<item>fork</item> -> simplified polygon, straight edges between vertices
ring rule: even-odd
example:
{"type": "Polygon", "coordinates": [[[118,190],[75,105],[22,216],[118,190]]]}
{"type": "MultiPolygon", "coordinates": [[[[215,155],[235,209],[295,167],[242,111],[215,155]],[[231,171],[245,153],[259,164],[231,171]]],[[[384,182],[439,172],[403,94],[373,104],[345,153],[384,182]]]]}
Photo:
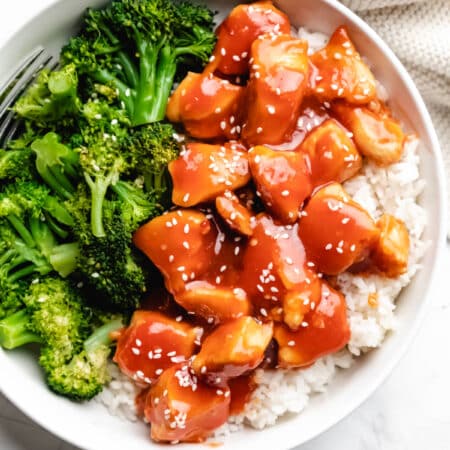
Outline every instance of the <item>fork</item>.
{"type": "Polygon", "coordinates": [[[57,59],[46,51],[43,47],[39,46],[32,51],[22,60],[13,73],[0,90],[0,148],[4,147],[9,141],[13,139],[21,124],[21,120],[15,117],[15,114],[11,107],[22,94],[33,82],[35,78],[42,70],[46,69],[53,70],[57,65],[57,59]]]}

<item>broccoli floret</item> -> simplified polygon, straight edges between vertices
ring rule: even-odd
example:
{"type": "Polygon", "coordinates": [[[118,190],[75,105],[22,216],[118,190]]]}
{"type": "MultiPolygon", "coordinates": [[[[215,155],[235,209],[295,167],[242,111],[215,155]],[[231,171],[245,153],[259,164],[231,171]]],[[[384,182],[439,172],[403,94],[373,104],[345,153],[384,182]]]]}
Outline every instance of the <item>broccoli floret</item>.
{"type": "Polygon", "coordinates": [[[146,192],[138,183],[134,183],[122,181],[118,181],[112,188],[117,195],[121,203],[122,216],[122,220],[130,233],[133,233],[142,223],[150,218],[162,213],[164,209],[162,205],[159,203],[161,195],[156,191],[146,192]]]}
{"type": "Polygon", "coordinates": [[[105,102],[88,102],[83,109],[85,123],[82,127],[83,145],[78,149],[80,156],[80,162],[85,180],[90,189],[91,195],[91,219],[92,233],[97,237],[105,237],[105,232],[103,222],[103,205],[108,189],[118,181],[120,176],[129,171],[130,164],[128,153],[123,151],[122,142],[127,131],[122,125],[127,125],[128,121],[121,111],[112,107],[105,102]]]}
{"type": "Polygon", "coordinates": [[[190,4],[186,2],[178,3],[168,0],[115,0],[102,10],[87,10],[80,33],[63,48],[61,56],[64,64],[73,63],[80,74],[85,74],[101,84],[112,87],[118,92],[118,98],[128,113],[133,126],[159,121],[164,118],[168,98],[170,94],[175,76],[189,64],[195,64],[200,68],[207,62],[215,44],[215,35],[213,31],[213,13],[205,7],[190,4]]]}
{"type": "Polygon", "coordinates": [[[34,179],[36,175],[34,165],[35,167],[34,153],[28,148],[24,149],[12,150],[6,150],[0,149],[0,182],[20,180],[25,181],[34,179]]]}
{"type": "Polygon", "coordinates": [[[79,247],[78,271],[83,275],[87,297],[98,306],[111,310],[125,312],[133,311],[139,304],[146,290],[146,277],[143,268],[136,262],[132,252],[132,233],[127,211],[125,217],[122,208],[123,204],[118,201],[105,201],[104,213],[105,237],[97,237],[92,234],[90,224],[86,217],[89,211],[89,204],[81,192],[77,202],[73,203],[71,211],[75,219],[74,231],[78,239],[79,247]]]}
{"type": "Polygon", "coordinates": [[[79,158],[78,154],[67,146],[61,143],[58,135],[53,132],[49,132],[43,137],[32,142],[31,148],[36,155],[36,169],[46,184],[60,196],[64,199],[71,199],[74,193],[76,182],[80,179],[79,158]]]}
{"type": "Polygon", "coordinates": [[[72,217],[63,204],[59,203],[57,199],[51,196],[49,190],[44,186],[34,182],[21,182],[8,185],[0,195],[0,229],[4,235],[3,239],[4,243],[0,260],[0,268],[6,272],[9,279],[13,278],[17,280],[36,272],[43,275],[55,270],[63,277],[67,276],[75,269],[76,265],[71,257],[62,258],[58,247],[61,242],[57,238],[58,234],[54,230],[60,230],[62,234],[69,233],[63,228],[74,224],[72,217]],[[60,255],[54,267],[51,262],[54,252],[60,255]]]}
{"type": "MultiPolygon", "coordinates": [[[[109,334],[123,327],[123,318],[110,316],[108,322],[93,331],[93,324],[98,321],[96,313],[85,306],[78,292],[66,281],[54,278],[47,278],[31,285],[24,300],[25,308],[0,321],[0,346],[10,349],[33,343],[41,345],[40,364],[45,373],[48,386],[54,391],[75,400],[87,400],[98,394],[109,379],[107,368],[111,342],[109,334]]],[[[102,315],[102,321],[108,316],[102,315]]]]}
{"type": "Polygon", "coordinates": [[[180,144],[174,137],[176,134],[175,130],[171,124],[157,123],[139,127],[132,130],[126,140],[125,145],[134,159],[133,163],[138,175],[143,177],[145,188],[149,193],[160,194],[161,197],[170,190],[170,177],[168,173],[167,167],[169,163],[178,157],[180,149],[180,144]]]}
{"type": "Polygon", "coordinates": [[[0,322],[0,345],[5,348],[12,349],[28,343],[40,343],[47,347],[51,348],[57,352],[61,361],[66,361],[82,348],[82,344],[89,334],[90,329],[89,320],[90,316],[84,310],[83,303],[79,295],[70,285],[67,281],[56,278],[45,278],[31,284],[24,299],[25,308],[0,322]]]}
{"type": "Polygon", "coordinates": [[[80,105],[80,101],[77,95],[78,78],[75,65],[69,64],[57,71],[44,70],[40,72],[35,81],[22,97],[16,102],[13,108],[18,115],[28,120],[41,127],[46,127],[49,122],[61,121],[64,117],[77,115],[80,105]]]}
{"type": "Polygon", "coordinates": [[[73,357],[70,361],[65,364],[61,365],[57,359],[53,364],[54,356],[50,349],[45,349],[40,358],[40,363],[46,373],[46,380],[49,387],[55,392],[77,401],[89,400],[101,392],[105,384],[111,379],[108,370],[108,360],[111,353],[111,347],[112,341],[109,334],[123,327],[122,319],[116,319],[95,330],[93,334],[84,342],[83,349],[73,357]]]}

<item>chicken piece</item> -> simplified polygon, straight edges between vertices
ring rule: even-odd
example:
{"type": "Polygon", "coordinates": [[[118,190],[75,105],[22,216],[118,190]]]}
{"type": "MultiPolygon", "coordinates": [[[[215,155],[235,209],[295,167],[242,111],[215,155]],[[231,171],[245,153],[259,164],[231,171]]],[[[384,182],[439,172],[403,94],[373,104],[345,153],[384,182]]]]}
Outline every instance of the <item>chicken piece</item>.
{"type": "Polygon", "coordinates": [[[192,368],[198,376],[205,376],[209,382],[220,385],[229,378],[236,377],[256,368],[263,360],[265,350],[272,339],[273,327],[272,323],[263,324],[248,316],[244,316],[219,326],[203,341],[201,349],[192,362],[192,368]]]}
{"type": "Polygon", "coordinates": [[[271,1],[261,1],[252,4],[244,5],[239,5],[235,7],[224,21],[218,28],[216,32],[218,39],[210,64],[206,67],[206,71],[218,71],[225,75],[244,75],[248,73],[248,66],[249,62],[251,45],[258,36],[268,33],[275,34],[281,33],[289,34],[291,29],[290,23],[288,17],[278,9],[274,7],[271,1]]]}
{"type": "Polygon", "coordinates": [[[341,183],[357,174],[360,170],[362,166],[362,159],[353,142],[347,135],[346,130],[342,127],[333,119],[328,119],[310,132],[300,146],[300,151],[307,155],[309,159],[311,171],[312,184],[316,187],[333,181],[341,183]]]}
{"type": "Polygon", "coordinates": [[[249,210],[241,204],[237,196],[230,191],[226,191],[223,195],[217,197],[215,202],[217,211],[229,226],[233,230],[245,236],[250,236],[252,233],[254,218],[249,210]]]}
{"type": "Polygon", "coordinates": [[[344,271],[353,264],[365,259],[376,244],[379,236],[379,231],[375,223],[366,211],[357,203],[353,201],[339,183],[332,183],[320,189],[313,195],[304,211],[304,217],[300,220],[299,235],[305,247],[307,256],[315,263],[317,271],[330,275],[336,275],[344,271]]]}
{"type": "Polygon", "coordinates": [[[223,138],[228,139],[236,139],[239,135],[241,130],[242,102],[245,91],[243,87],[232,84],[228,81],[216,77],[212,74],[199,74],[190,72],[172,95],[168,103],[166,114],[169,120],[173,122],[182,122],[187,132],[193,137],[201,139],[223,138]]]}
{"type": "Polygon", "coordinates": [[[212,145],[200,143],[189,143],[177,160],[171,162],[168,167],[173,183],[172,200],[174,204],[186,207],[193,206],[206,201],[211,201],[227,190],[234,190],[246,185],[250,180],[247,154],[244,147],[240,144],[235,142],[230,142],[223,145],[212,145]]]}
{"type": "Polygon", "coordinates": [[[340,26],[332,35],[326,47],[311,55],[310,59],[313,66],[310,77],[310,88],[312,92],[321,102],[326,101],[331,101],[340,98],[344,99],[353,104],[365,104],[376,98],[376,84],[374,76],[366,64],[362,61],[360,56],[349,37],[347,30],[344,26],[340,26]]]}
{"type": "Polygon", "coordinates": [[[114,360],[119,366],[122,372],[141,385],[148,385],[156,380],[163,371],[176,364],[187,360],[193,355],[198,337],[201,330],[188,324],[176,321],[158,312],[139,310],[134,313],[130,324],[118,340],[114,360]]]}
{"type": "Polygon", "coordinates": [[[279,35],[275,37],[268,35],[264,35],[253,43],[251,53],[253,60],[250,72],[250,80],[247,87],[247,95],[246,102],[247,110],[241,136],[248,145],[268,144],[279,144],[289,141],[295,128],[302,101],[308,84],[308,69],[307,42],[295,38],[289,35],[279,35]]]}
{"type": "Polygon", "coordinates": [[[353,134],[353,138],[359,151],[365,156],[380,166],[387,166],[399,161],[403,153],[405,137],[400,125],[395,119],[384,113],[378,114],[371,111],[365,107],[354,107],[341,102],[337,102],[332,105],[332,110],[335,114],[340,122],[344,124],[353,134]]]}
{"type": "Polygon", "coordinates": [[[205,215],[197,211],[191,210],[177,210],[157,217],[139,228],[133,236],[133,242],[137,248],[147,255],[164,276],[167,289],[173,294],[183,290],[187,281],[196,279],[207,271],[215,257],[214,249],[217,236],[217,232],[205,215]]]}
{"type": "Polygon", "coordinates": [[[307,261],[304,247],[298,235],[298,225],[277,225],[271,217],[265,214],[261,214],[257,216],[254,232],[243,255],[241,278],[238,284],[246,291],[254,306],[256,314],[263,318],[269,318],[275,320],[283,320],[283,306],[287,305],[287,321],[295,326],[296,316],[300,305],[289,302],[287,295],[289,291],[293,291],[299,296],[304,293],[304,301],[310,294],[310,302],[318,302],[320,295],[320,281],[312,269],[312,263],[307,261]],[[319,289],[313,287],[319,283],[319,289]]]}
{"type": "Polygon", "coordinates": [[[256,146],[250,150],[248,154],[250,170],[260,196],[266,207],[281,221],[288,224],[296,222],[299,211],[304,201],[312,193],[312,185],[310,180],[310,176],[304,156],[300,152],[284,151],[275,151],[263,146],[256,146]]]}
{"type": "Polygon", "coordinates": [[[388,214],[384,214],[377,223],[380,233],[380,237],[371,256],[375,266],[389,277],[396,277],[406,272],[408,264],[410,240],[408,230],[402,221],[388,214]]]}
{"type": "Polygon", "coordinates": [[[320,302],[316,305],[310,313],[306,315],[303,324],[298,331],[290,331],[284,324],[275,324],[274,331],[274,337],[278,344],[278,365],[283,368],[302,367],[310,365],[321,357],[339,350],[347,344],[350,338],[350,330],[347,318],[345,297],[323,282],[320,302]]]}
{"type": "Polygon", "coordinates": [[[226,422],[229,416],[230,398],[229,388],[225,386],[220,388],[209,386],[195,376],[187,364],[180,364],[165,371],[151,388],[147,396],[145,410],[145,417],[151,424],[151,438],[158,442],[203,442],[217,428],[226,422]]]}
{"type": "Polygon", "coordinates": [[[283,320],[290,329],[295,331],[301,327],[305,317],[315,305],[320,298],[321,294],[321,284],[318,278],[314,277],[313,279],[308,278],[301,287],[294,290],[287,291],[282,300],[283,316],[283,320]]]}
{"type": "Polygon", "coordinates": [[[251,305],[244,290],[237,288],[215,286],[205,281],[195,281],[186,284],[186,290],[176,295],[175,300],[186,310],[204,318],[210,323],[218,324],[228,320],[238,318],[251,313],[251,305]]]}

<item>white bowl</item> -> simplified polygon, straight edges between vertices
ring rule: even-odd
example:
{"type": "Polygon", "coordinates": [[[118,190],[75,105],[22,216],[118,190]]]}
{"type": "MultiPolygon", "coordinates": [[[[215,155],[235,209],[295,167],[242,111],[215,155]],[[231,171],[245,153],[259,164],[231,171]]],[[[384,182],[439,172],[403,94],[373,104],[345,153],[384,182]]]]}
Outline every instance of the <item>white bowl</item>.
{"type": "MultiPolygon", "coordinates": [[[[293,24],[329,34],[339,25],[344,24],[348,26],[352,38],[360,52],[371,61],[376,76],[387,89],[395,114],[415,129],[422,140],[421,161],[421,175],[428,183],[420,201],[428,213],[429,223],[424,238],[432,242],[423,262],[424,267],[398,299],[397,316],[400,322],[398,330],[387,337],[381,348],[364,356],[350,369],[338,373],[325,394],[314,397],[304,412],[300,415],[286,417],[274,426],[261,432],[249,429],[234,434],[227,439],[221,449],[247,450],[251,442],[251,448],[273,448],[278,450],[291,448],[318,435],[343,418],[356,408],[380,385],[400,359],[414,336],[427,308],[427,294],[433,281],[445,238],[445,196],[443,164],[435,131],[422,99],[407,72],[392,52],[368,25],[335,0],[281,0],[277,3],[290,17],[293,24]]],[[[52,394],[47,388],[35,360],[25,351],[6,352],[0,349],[0,389],[17,407],[42,426],[63,439],[80,447],[91,450],[134,450],[160,447],[149,441],[149,429],[142,423],[132,424],[110,416],[104,408],[95,402],[79,405],[52,394]]],[[[8,69],[13,67],[39,43],[57,54],[60,47],[76,29],[77,23],[85,7],[102,5],[105,0],[58,0],[16,33],[0,51],[1,70],[0,85],[8,78],[8,69]]],[[[207,3],[224,14],[234,2],[215,0],[207,3]]],[[[199,449],[198,445],[181,445],[183,449],[199,449]]]]}

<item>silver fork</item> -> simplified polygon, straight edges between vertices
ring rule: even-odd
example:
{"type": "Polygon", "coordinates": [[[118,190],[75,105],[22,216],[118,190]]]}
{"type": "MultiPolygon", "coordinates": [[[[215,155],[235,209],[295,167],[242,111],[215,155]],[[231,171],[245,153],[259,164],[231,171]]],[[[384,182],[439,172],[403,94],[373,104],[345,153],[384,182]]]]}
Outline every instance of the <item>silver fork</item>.
{"type": "Polygon", "coordinates": [[[32,84],[36,76],[44,69],[54,69],[57,64],[57,59],[46,51],[43,47],[39,46],[23,59],[14,72],[0,90],[0,148],[4,147],[15,135],[22,121],[15,117],[15,113],[11,109],[11,107],[25,90],[32,84]]]}

